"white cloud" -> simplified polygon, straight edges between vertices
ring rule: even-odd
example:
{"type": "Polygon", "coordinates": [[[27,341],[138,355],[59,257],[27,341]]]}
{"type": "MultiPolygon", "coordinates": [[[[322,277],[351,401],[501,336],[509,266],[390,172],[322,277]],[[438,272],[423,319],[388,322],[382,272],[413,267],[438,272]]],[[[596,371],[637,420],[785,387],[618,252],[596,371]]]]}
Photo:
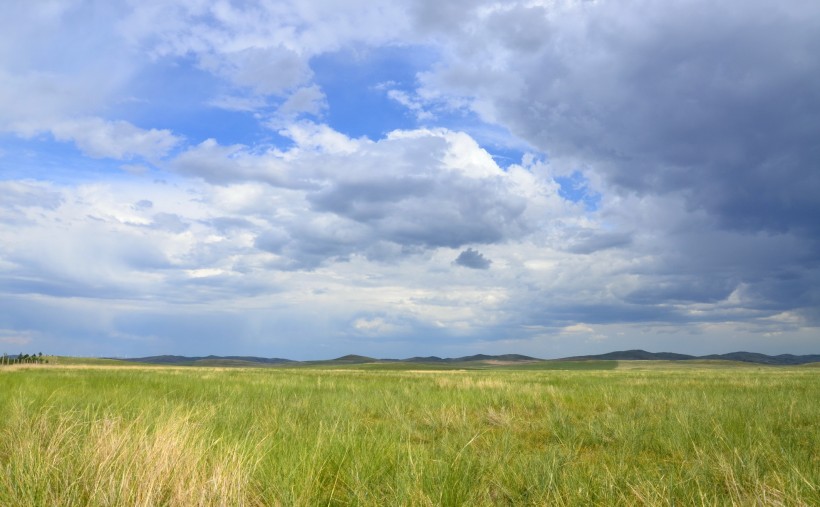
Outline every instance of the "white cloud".
{"type": "Polygon", "coordinates": [[[130,159],[136,156],[152,160],[156,160],[162,158],[181,141],[181,137],[176,136],[166,129],[141,129],[125,121],[107,121],[100,118],[84,118],[52,122],[48,127],[56,139],[62,141],[72,141],[87,155],[94,158],[130,159]]]}
{"type": "MultiPolygon", "coordinates": [[[[545,226],[548,222],[573,211],[556,193],[554,185],[545,184],[524,166],[513,166],[504,172],[470,136],[445,130],[395,131],[382,140],[351,139],[325,126],[300,123],[285,131],[297,144],[290,150],[255,153],[243,146],[223,147],[209,141],[179,156],[172,165],[186,174],[200,176],[208,181],[221,184],[255,181],[271,185],[275,188],[266,191],[254,186],[229,186],[236,191],[244,189],[270,196],[263,199],[243,195],[245,213],[256,212],[270,224],[269,230],[260,235],[257,245],[293,267],[314,267],[329,259],[348,259],[352,254],[375,258],[434,248],[496,243],[521,238],[545,226]],[[391,251],[394,244],[401,252],[391,251]]],[[[227,190],[219,192],[231,199],[227,190]]]]}
{"type": "Polygon", "coordinates": [[[223,95],[215,97],[208,102],[208,105],[219,108],[231,111],[244,112],[251,112],[266,108],[270,105],[264,98],[256,96],[223,95]]]}
{"type": "Polygon", "coordinates": [[[396,89],[391,89],[387,91],[387,95],[390,99],[395,101],[405,107],[413,113],[419,121],[431,120],[435,118],[435,115],[427,109],[425,102],[414,97],[407,92],[396,89]]]}
{"type": "Polygon", "coordinates": [[[17,131],[17,124],[38,124],[56,118],[81,117],[98,115],[114,102],[142,63],[140,56],[130,53],[117,33],[115,19],[123,15],[123,4],[116,2],[97,4],[86,2],[30,2],[11,0],[3,4],[4,13],[0,22],[0,131],[17,131]]]}
{"type": "Polygon", "coordinates": [[[400,327],[387,321],[384,318],[376,317],[374,318],[361,318],[357,319],[352,323],[352,327],[358,332],[368,335],[375,335],[373,336],[394,334],[400,327]]]}
{"type": "Polygon", "coordinates": [[[344,134],[333,129],[326,125],[303,121],[291,124],[279,132],[296,143],[296,149],[290,151],[283,154],[285,159],[290,159],[306,151],[314,151],[332,154],[349,154],[358,150],[361,146],[370,143],[365,139],[352,139],[344,134]]]}
{"type": "Polygon", "coordinates": [[[305,83],[311,78],[311,71],[305,58],[290,49],[279,47],[272,47],[260,48],[250,47],[238,51],[215,54],[205,54],[201,56],[200,64],[204,69],[221,76],[237,86],[243,88],[248,88],[260,95],[282,95],[287,91],[305,83]]]}
{"type": "Polygon", "coordinates": [[[235,88],[229,101],[224,97],[214,99],[214,103],[236,109],[265,105],[259,97],[272,96],[286,99],[281,114],[290,115],[298,111],[316,114],[322,109],[321,92],[311,80],[313,74],[309,64],[314,56],[335,51],[347,46],[358,44],[375,45],[398,40],[409,33],[409,21],[404,14],[404,7],[394,2],[355,1],[336,4],[320,1],[249,2],[241,4],[228,2],[168,2],[160,0],[133,3],[130,11],[117,25],[121,35],[131,46],[159,58],[193,57],[200,68],[222,78],[235,88]]]}
{"type": "Polygon", "coordinates": [[[324,94],[317,85],[300,88],[290,95],[284,103],[279,108],[277,113],[287,118],[296,116],[302,113],[307,113],[315,116],[318,115],[327,108],[326,98],[324,94]]]}

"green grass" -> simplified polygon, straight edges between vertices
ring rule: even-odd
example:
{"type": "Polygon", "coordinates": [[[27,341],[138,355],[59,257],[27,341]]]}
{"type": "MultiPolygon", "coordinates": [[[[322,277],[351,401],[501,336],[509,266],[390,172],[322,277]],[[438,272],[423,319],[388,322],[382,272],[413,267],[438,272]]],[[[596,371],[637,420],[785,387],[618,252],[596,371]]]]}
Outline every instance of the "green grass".
{"type": "Polygon", "coordinates": [[[275,365],[275,367],[338,369],[372,371],[446,371],[450,370],[469,371],[493,370],[608,370],[617,368],[617,361],[548,361],[514,362],[499,364],[489,361],[439,362],[420,363],[412,362],[377,361],[368,363],[355,363],[349,364],[332,362],[324,363],[293,363],[281,365],[275,365]]]}
{"type": "Polygon", "coordinates": [[[96,366],[122,366],[132,364],[127,362],[115,359],[91,358],[64,356],[43,356],[48,360],[50,365],[57,365],[64,366],[68,365],[75,366],[79,365],[96,366]]]}
{"type": "Polygon", "coordinates": [[[371,365],[328,370],[304,368],[249,369],[65,367],[0,368],[0,505],[638,505],[820,505],[820,373],[810,368],[649,365],[636,369],[609,369],[585,370],[529,370],[515,369],[427,371],[376,369],[371,365]]]}

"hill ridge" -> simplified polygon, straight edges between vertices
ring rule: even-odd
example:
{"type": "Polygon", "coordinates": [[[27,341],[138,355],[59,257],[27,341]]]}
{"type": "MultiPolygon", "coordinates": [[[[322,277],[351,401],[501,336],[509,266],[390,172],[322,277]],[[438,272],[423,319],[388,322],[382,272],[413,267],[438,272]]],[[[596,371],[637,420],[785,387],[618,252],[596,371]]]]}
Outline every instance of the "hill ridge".
{"type": "MultiPolygon", "coordinates": [[[[461,363],[494,361],[519,362],[546,361],[546,360],[519,354],[504,354],[494,355],[478,354],[453,358],[444,358],[437,356],[416,356],[405,359],[378,359],[361,355],[349,354],[333,359],[325,360],[297,361],[281,358],[266,358],[254,356],[196,356],[162,355],[120,359],[124,361],[157,364],[174,364],[187,365],[225,361],[241,363],[274,364],[357,364],[396,362],[411,363],[461,363]]],[[[773,365],[796,365],[820,362],[820,354],[800,355],[787,354],[769,355],[760,353],[741,351],[722,354],[712,354],[699,356],[668,352],[649,352],[640,348],[593,355],[572,356],[551,360],[557,361],[622,360],[653,360],[676,361],[699,360],[722,360],[773,365]]]]}
{"type": "Polygon", "coordinates": [[[762,364],[779,365],[798,365],[816,362],[820,362],[820,354],[801,355],[783,354],[773,356],[765,354],[741,351],[722,354],[713,354],[698,356],[666,352],[653,353],[640,349],[632,349],[634,350],[618,351],[594,355],[573,356],[559,359],[561,361],[608,360],[660,360],[675,361],[698,360],[724,360],[762,364]]]}

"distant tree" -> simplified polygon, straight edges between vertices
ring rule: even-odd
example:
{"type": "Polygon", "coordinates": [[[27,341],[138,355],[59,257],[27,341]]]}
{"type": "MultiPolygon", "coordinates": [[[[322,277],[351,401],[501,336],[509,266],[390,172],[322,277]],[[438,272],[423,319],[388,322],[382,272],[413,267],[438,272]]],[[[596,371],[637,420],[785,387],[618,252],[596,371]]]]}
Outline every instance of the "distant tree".
{"type": "Polygon", "coordinates": [[[42,352],[39,352],[35,354],[20,353],[16,355],[10,355],[4,352],[0,357],[0,366],[4,365],[25,364],[49,364],[48,356],[44,356],[42,352]]]}

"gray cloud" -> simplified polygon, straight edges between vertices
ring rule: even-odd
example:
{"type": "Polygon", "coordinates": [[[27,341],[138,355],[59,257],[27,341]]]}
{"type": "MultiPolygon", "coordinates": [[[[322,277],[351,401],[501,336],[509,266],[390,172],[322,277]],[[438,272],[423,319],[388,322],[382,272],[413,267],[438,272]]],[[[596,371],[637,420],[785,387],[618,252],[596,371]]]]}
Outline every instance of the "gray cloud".
{"type": "Polygon", "coordinates": [[[454,260],[454,264],[469,268],[484,270],[489,269],[492,261],[479,252],[471,248],[468,248],[460,253],[458,257],[454,260]]]}
{"type": "Polygon", "coordinates": [[[623,300],[628,303],[644,305],[652,305],[667,304],[676,302],[717,303],[726,300],[737,287],[737,282],[730,279],[722,278],[710,279],[688,276],[675,277],[671,276],[656,277],[653,282],[631,292],[623,300]]]}
{"type": "Polygon", "coordinates": [[[596,322],[610,314],[637,321],[743,320],[747,311],[765,319],[779,312],[796,312],[809,323],[818,320],[820,293],[811,283],[820,275],[820,198],[819,148],[820,125],[820,60],[813,56],[820,51],[820,7],[816,2],[798,1],[773,8],[768,2],[704,1],[663,2],[569,2],[544,8],[509,4],[495,9],[467,8],[458,21],[434,20],[420,13],[416,20],[422,30],[435,30],[445,43],[445,61],[422,76],[420,95],[448,94],[454,107],[468,106],[487,120],[499,124],[546,152],[555,171],[582,171],[603,196],[601,214],[610,221],[606,232],[566,231],[564,250],[589,256],[619,248],[636,260],[622,269],[639,287],[615,289],[615,300],[600,308],[568,302],[565,311],[575,319],[596,322]],[[686,305],[714,305],[687,314],[686,305]]]}
{"type": "Polygon", "coordinates": [[[815,56],[820,50],[820,7],[813,1],[799,1],[775,8],[765,1],[746,2],[741,10],[733,0],[714,2],[666,2],[661,5],[641,2],[580,2],[537,12],[527,9],[527,16],[550,24],[551,30],[541,33],[541,46],[495,48],[519,31],[524,7],[513,7],[481,17],[474,11],[464,17],[472,20],[470,35],[460,31],[452,43],[453,58],[427,78],[429,86],[474,96],[479,110],[556,158],[578,161],[621,191],[645,193],[682,193],[692,209],[708,211],[722,227],[747,231],[807,229],[818,235],[820,210],[820,172],[816,171],[820,125],[820,62],[815,56]],[[470,54],[463,48],[467,43],[479,48],[470,54]],[[492,61],[496,71],[481,72],[492,61]]]}
{"type": "Polygon", "coordinates": [[[30,181],[0,181],[0,194],[2,194],[2,201],[0,201],[0,207],[5,208],[16,208],[20,209],[33,207],[49,209],[56,209],[63,201],[62,196],[48,185],[43,183],[37,183],[30,181]]]}
{"type": "Polygon", "coordinates": [[[536,176],[523,170],[505,172],[467,135],[446,130],[398,132],[376,142],[350,139],[325,127],[303,124],[302,130],[292,134],[298,144],[291,152],[257,155],[240,146],[222,147],[209,141],[180,156],[172,165],[186,174],[195,174],[219,184],[262,182],[266,185],[258,203],[246,205],[244,213],[252,213],[272,226],[268,230],[256,231],[255,247],[283,257],[274,264],[284,269],[315,268],[326,260],[345,261],[354,255],[387,260],[410,253],[443,247],[458,248],[468,244],[491,244],[523,237],[537,230],[543,219],[530,210],[552,206],[559,214],[561,200],[551,187],[541,185],[536,176]]]}
{"type": "Polygon", "coordinates": [[[252,229],[254,226],[252,222],[244,218],[236,217],[217,217],[206,221],[206,223],[222,233],[238,230],[252,229]]]}
{"type": "Polygon", "coordinates": [[[236,85],[253,89],[256,93],[280,95],[290,89],[294,88],[310,79],[311,72],[306,60],[295,52],[283,47],[249,47],[237,51],[229,52],[218,52],[201,55],[201,65],[206,69],[223,76],[236,85]]]}
{"type": "Polygon", "coordinates": [[[188,229],[191,226],[177,214],[169,213],[156,213],[153,217],[152,227],[163,230],[175,233],[181,233],[188,229]]]}
{"type": "Polygon", "coordinates": [[[318,211],[335,213],[362,222],[370,222],[383,219],[390,214],[391,208],[403,201],[428,197],[433,191],[433,181],[427,177],[407,174],[387,179],[378,177],[364,178],[358,181],[335,183],[329,182],[328,187],[308,195],[308,199],[311,203],[313,208],[318,211]]]}
{"type": "Polygon", "coordinates": [[[619,232],[604,232],[598,233],[581,229],[570,242],[567,248],[569,252],[581,254],[589,254],[598,251],[613,248],[625,247],[631,244],[632,238],[630,234],[619,232]]]}

